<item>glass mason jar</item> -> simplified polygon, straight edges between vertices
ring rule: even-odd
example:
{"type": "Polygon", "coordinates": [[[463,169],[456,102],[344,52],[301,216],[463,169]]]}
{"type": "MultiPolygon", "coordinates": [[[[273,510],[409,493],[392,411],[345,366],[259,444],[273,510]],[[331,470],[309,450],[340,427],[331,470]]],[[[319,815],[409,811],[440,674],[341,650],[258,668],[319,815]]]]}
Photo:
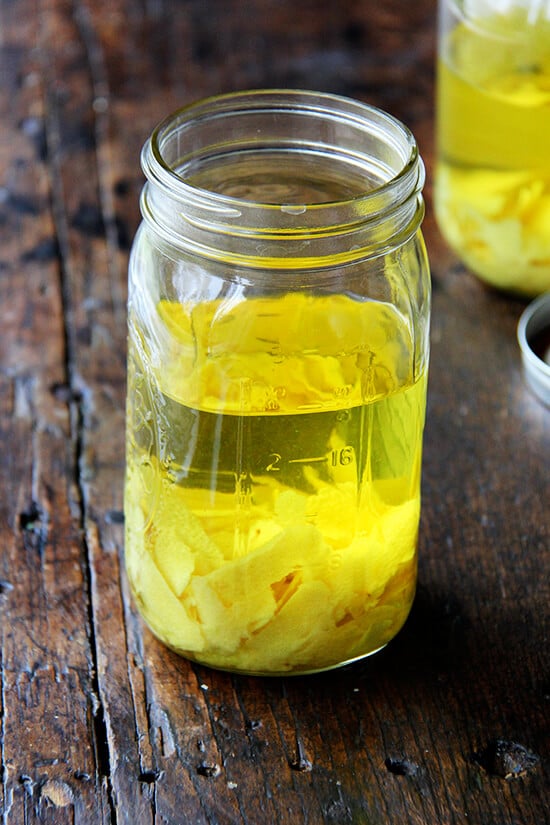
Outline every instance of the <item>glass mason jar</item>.
{"type": "Polygon", "coordinates": [[[430,288],[428,266],[421,232],[423,168],[412,133],[388,114],[345,98],[298,91],[255,91],[216,97],[186,107],[161,123],[143,149],[142,164],[147,179],[141,201],[143,218],[130,258],[126,517],[126,564],[130,585],[143,618],[165,644],[186,657],[217,668],[252,674],[306,673],[339,666],[380,649],[397,633],[407,617],[415,589],[422,436],[425,410],[430,288]]]}
{"type": "Polygon", "coordinates": [[[471,270],[492,286],[528,296],[550,290],[550,0],[439,0],[439,26],[436,117],[437,147],[434,198],[435,212],[441,232],[451,247],[471,270]]]}

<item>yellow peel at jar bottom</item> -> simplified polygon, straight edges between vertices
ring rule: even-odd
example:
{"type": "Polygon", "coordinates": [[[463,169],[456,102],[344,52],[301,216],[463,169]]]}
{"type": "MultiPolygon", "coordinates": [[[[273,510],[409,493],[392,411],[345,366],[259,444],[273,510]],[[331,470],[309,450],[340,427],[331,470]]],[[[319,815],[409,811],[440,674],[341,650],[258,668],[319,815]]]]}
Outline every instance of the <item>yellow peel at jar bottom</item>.
{"type": "Polygon", "coordinates": [[[446,240],[471,270],[489,284],[497,288],[530,296],[545,292],[550,288],[550,175],[545,182],[537,175],[498,172],[466,171],[441,163],[437,175],[437,210],[438,223],[446,240]]]}
{"type": "MultiPolygon", "coordinates": [[[[196,525],[195,540],[190,544],[186,524],[193,519],[178,488],[164,491],[165,506],[182,515],[181,534],[170,525],[144,530],[142,511],[128,511],[129,547],[126,569],[141,612],[154,632],[175,650],[200,661],[202,651],[207,651],[207,663],[222,668],[259,672],[319,669],[372,652],[389,642],[405,621],[414,595],[416,572],[416,545],[419,508],[418,498],[395,507],[378,501],[372,514],[372,530],[359,533],[347,547],[337,550],[325,541],[320,530],[306,523],[283,527],[275,521],[250,525],[252,534],[271,536],[244,557],[224,561],[221,551],[210,572],[196,573],[204,564],[204,553],[210,540],[196,525]]],[[[338,511],[332,507],[332,518],[338,524],[338,511]]],[[[327,514],[331,509],[331,500],[326,498],[327,514]]],[[[129,498],[133,497],[129,478],[129,498]]]]}
{"type": "Polygon", "coordinates": [[[143,617],[161,640],[183,655],[218,668],[260,674],[307,672],[329,668],[371,653],[385,645],[403,625],[415,594],[416,550],[420,503],[420,460],[426,384],[424,375],[412,382],[412,359],[406,324],[389,306],[335,297],[333,319],[326,318],[331,302],[322,297],[305,300],[300,293],[262,302],[261,311],[269,311],[271,335],[278,345],[270,359],[257,351],[259,337],[255,322],[260,305],[251,300],[225,314],[219,303],[203,307],[205,340],[201,340],[201,324],[177,304],[159,303],[155,340],[169,340],[158,366],[148,343],[137,333],[130,337],[131,380],[136,388],[134,403],[128,405],[130,418],[126,494],[126,566],[131,587],[143,617]],[[339,324],[336,346],[326,352],[326,323],[339,324]],[[255,391],[239,396],[246,409],[239,411],[238,375],[255,391]],[[275,383],[280,391],[271,397],[269,387],[275,383]],[[235,346],[223,347],[224,333],[235,346]],[[359,342],[371,340],[368,352],[359,342]],[[191,398],[195,408],[180,403],[191,398]]]}

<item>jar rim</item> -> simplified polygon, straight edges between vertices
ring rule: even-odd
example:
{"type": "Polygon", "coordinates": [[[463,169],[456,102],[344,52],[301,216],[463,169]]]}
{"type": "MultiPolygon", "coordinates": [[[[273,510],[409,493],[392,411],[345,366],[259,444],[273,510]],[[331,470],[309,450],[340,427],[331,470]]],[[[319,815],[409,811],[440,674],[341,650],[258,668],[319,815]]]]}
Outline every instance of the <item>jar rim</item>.
{"type": "Polygon", "coordinates": [[[142,167],[147,180],[142,193],[141,208],[144,219],[165,242],[198,254],[255,267],[270,259],[273,267],[306,267],[349,262],[380,255],[401,245],[417,232],[424,214],[422,190],[426,174],[413,133],[398,119],[375,106],[334,94],[290,89],[259,89],[218,95],[189,103],[160,122],[142,149],[142,167]],[[300,200],[300,172],[295,176],[299,187],[287,204],[283,198],[265,202],[256,197],[244,198],[196,185],[205,169],[212,168],[217,175],[222,165],[250,157],[255,161],[273,158],[280,153],[293,176],[293,161],[312,163],[318,173],[336,174],[334,191],[345,194],[341,199],[325,198],[324,189],[318,199],[300,200]]]}
{"type": "Polygon", "coordinates": [[[370,104],[341,95],[307,90],[275,88],[271,89],[255,89],[219,94],[196,100],[177,109],[157,124],[142,150],[142,167],[146,177],[168,188],[173,196],[183,200],[195,196],[216,202],[230,214],[232,208],[236,210],[252,206],[259,209],[280,210],[281,204],[277,202],[253,200],[223,194],[197,186],[185,180],[164,157],[162,145],[170,131],[199,119],[210,117],[220,117],[231,112],[247,109],[276,109],[280,111],[312,113],[324,118],[337,117],[359,125],[361,120],[372,122],[379,128],[390,130],[394,142],[400,141],[408,151],[401,168],[389,179],[366,191],[350,197],[327,201],[303,204],[309,209],[320,210],[325,208],[354,203],[372,203],[380,194],[399,186],[415,175],[420,160],[415,138],[407,126],[392,115],[370,104]]]}

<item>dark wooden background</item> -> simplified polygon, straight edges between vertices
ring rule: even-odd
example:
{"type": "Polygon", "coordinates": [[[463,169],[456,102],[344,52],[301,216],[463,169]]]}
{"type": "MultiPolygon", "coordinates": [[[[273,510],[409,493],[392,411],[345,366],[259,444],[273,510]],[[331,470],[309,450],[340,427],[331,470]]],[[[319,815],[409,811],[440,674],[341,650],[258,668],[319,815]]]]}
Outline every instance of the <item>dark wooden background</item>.
{"type": "Polygon", "coordinates": [[[523,382],[514,332],[523,302],[485,289],[448,253],[434,225],[431,208],[435,0],[171,0],[0,0],[0,809],[3,825],[42,823],[89,825],[254,825],[295,823],[345,825],[543,825],[549,822],[549,496],[550,412],[530,395],[523,382]],[[234,677],[192,665],[162,648],[142,626],[129,599],[122,566],[123,516],[126,273],[129,245],[138,224],[139,150],[156,122],[181,104],[208,93],[258,86],[302,87],[345,94],[380,105],[405,121],[415,132],[428,167],[426,236],[433,269],[432,365],[425,447],[419,588],[411,618],[396,640],[374,659],[327,675],[273,680],[234,677]]]}

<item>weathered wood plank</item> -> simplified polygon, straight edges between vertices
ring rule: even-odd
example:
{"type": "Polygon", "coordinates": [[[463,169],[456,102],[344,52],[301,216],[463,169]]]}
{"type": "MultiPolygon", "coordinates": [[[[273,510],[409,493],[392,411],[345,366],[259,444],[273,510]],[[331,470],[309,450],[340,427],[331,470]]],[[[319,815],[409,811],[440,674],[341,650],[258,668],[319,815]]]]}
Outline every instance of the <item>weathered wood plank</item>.
{"type": "Polygon", "coordinates": [[[0,221],[2,334],[0,357],[0,384],[2,460],[0,470],[2,495],[0,505],[1,556],[0,621],[2,676],[2,703],[0,735],[2,775],[0,807],[4,822],[71,822],[89,813],[97,823],[109,821],[107,801],[97,770],[95,738],[96,683],[89,622],[88,577],[81,531],[81,505],[78,478],[76,425],[79,407],[68,390],[63,302],[55,233],[50,207],[51,193],[41,129],[44,111],[43,87],[37,55],[40,37],[35,4],[30,2],[0,8],[2,34],[0,99],[2,130],[0,138],[2,217],[0,221]]]}
{"type": "Polygon", "coordinates": [[[139,753],[138,745],[146,719],[146,695],[136,652],[129,648],[120,582],[121,518],[124,457],[125,295],[127,249],[119,247],[120,235],[113,204],[114,191],[103,129],[103,102],[101,68],[94,55],[93,34],[82,10],[68,2],[51,3],[43,15],[42,41],[45,82],[49,93],[46,126],[56,231],[59,241],[67,326],[67,355],[71,388],[80,395],[79,446],[79,482],[82,496],[84,540],[90,587],[90,609],[95,650],[102,731],[97,731],[103,759],[101,769],[110,789],[112,814],[117,822],[152,822],[154,805],[147,783],[139,780],[152,769],[139,753]],[[56,48],[61,32],[64,49],[56,48]]]}

